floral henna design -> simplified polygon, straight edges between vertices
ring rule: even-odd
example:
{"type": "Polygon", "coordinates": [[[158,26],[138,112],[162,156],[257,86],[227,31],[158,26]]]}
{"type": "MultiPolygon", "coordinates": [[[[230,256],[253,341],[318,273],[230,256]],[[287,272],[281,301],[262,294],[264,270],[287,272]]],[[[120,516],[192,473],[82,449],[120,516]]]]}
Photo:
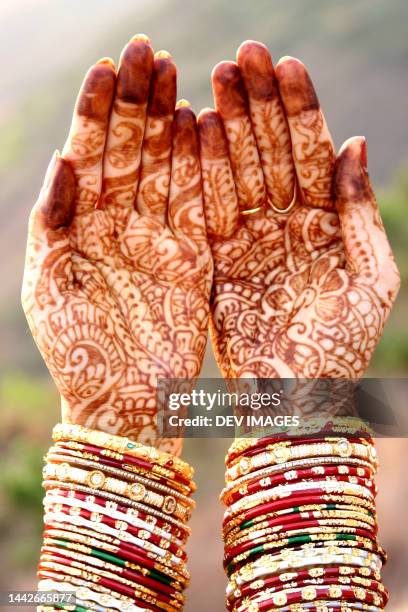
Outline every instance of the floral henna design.
{"type": "Polygon", "coordinates": [[[378,341],[399,287],[399,275],[379,215],[366,170],[365,142],[363,138],[353,138],[346,142],[336,159],[333,146],[310,79],[302,63],[291,58],[281,59],[274,73],[268,51],[260,43],[246,42],[238,50],[238,64],[221,63],[213,71],[213,82],[216,111],[206,110],[199,115],[199,127],[204,183],[205,211],[214,261],[214,282],[211,309],[211,332],[218,363],[225,377],[302,378],[332,377],[356,379],[362,376],[378,341]],[[252,124],[252,136],[240,145],[242,151],[256,141],[259,152],[259,166],[268,195],[261,211],[252,215],[238,214],[239,209],[253,208],[252,199],[244,207],[237,188],[236,195],[227,190],[224,179],[231,171],[237,185],[248,179],[240,173],[241,162],[230,131],[223,133],[219,125],[229,117],[230,108],[237,99],[241,114],[248,99],[252,124]],[[269,130],[276,134],[276,125],[286,126],[278,138],[265,138],[260,127],[271,106],[273,99],[278,117],[269,130]],[[270,197],[277,208],[287,207],[295,175],[298,184],[296,205],[286,214],[279,214],[269,206],[270,197]],[[213,151],[230,151],[223,158],[224,174],[209,182],[209,171],[222,163],[213,151]],[[273,159],[283,160],[276,170],[277,182],[273,182],[273,172],[267,164],[273,159]],[[228,233],[216,229],[219,222],[226,228],[226,209],[231,213],[228,233]],[[292,151],[290,167],[286,167],[289,141],[292,151]],[[273,81],[262,85],[262,78],[273,81]],[[283,124],[282,113],[288,119],[283,124]]]}
{"type": "Polygon", "coordinates": [[[138,37],[130,42],[123,52],[117,78],[112,61],[104,60],[89,71],[78,98],[71,132],[62,157],[56,155],[30,219],[22,302],[31,331],[61,394],[64,420],[136,439],[178,454],[180,441],[160,439],[156,421],[157,406],[156,389],[159,378],[193,378],[199,375],[206,343],[212,262],[205,231],[195,115],[188,107],[177,110],[173,121],[176,82],[174,65],[168,53],[160,53],[155,58],[146,38],[138,37]],[[151,192],[157,189],[166,223],[147,205],[143,212],[133,206],[144,199],[143,178],[149,175],[152,181],[151,192]],[[153,134],[155,120],[172,126],[153,134]],[[90,139],[97,126],[102,135],[97,139],[90,139]],[[85,184],[92,197],[82,197],[85,184]],[[87,147],[77,148],[78,141],[87,141],[87,147]],[[147,143],[142,139],[147,124],[147,143]]]}

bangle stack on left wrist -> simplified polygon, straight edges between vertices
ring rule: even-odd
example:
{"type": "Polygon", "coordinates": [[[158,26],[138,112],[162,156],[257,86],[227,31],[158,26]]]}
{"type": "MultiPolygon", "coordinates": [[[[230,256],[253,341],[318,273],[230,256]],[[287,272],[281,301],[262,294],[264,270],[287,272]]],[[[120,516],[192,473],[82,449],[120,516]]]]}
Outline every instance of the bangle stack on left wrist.
{"type": "Polygon", "coordinates": [[[357,604],[359,609],[382,610],[388,598],[379,573],[386,556],[377,539],[374,475],[378,464],[371,439],[328,437],[321,439],[315,436],[308,439],[271,439],[234,443],[227,457],[226,487],[220,496],[227,506],[223,524],[225,548],[224,565],[230,581],[227,591],[227,607],[234,612],[270,610],[300,610],[307,604],[313,609],[352,609],[357,604]]]}

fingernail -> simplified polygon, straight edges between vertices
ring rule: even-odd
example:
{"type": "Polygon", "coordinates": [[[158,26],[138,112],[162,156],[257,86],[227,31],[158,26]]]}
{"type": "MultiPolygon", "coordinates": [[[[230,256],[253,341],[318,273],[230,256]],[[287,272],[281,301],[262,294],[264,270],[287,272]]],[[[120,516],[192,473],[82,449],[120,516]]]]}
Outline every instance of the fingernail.
{"type": "Polygon", "coordinates": [[[154,59],[171,59],[172,57],[170,53],[168,51],[164,50],[159,50],[161,51],[156,52],[154,57],[156,58],[154,59]]]}
{"type": "Polygon", "coordinates": [[[107,57],[103,57],[96,62],[97,65],[106,65],[112,67],[114,70],[115,68],[115,64],[113,60],[111,58],[107,57]]]}
{"type": "Polygon", "coordinates": [[[148,43],[146,44],[151,44],[151,42],[148,36],[142,33],[139,33],[135,35],[130,39],[131,42],[135,42],[140,41],[148,43]]]}
{"type": "Polygon", "coordinates": [[[52,176],[54,170],[56,165],[57,160],[60,158],[60,154],[59,150],[55,150],[52,156],[48,166],[46,172],[44,180],[44,186],[45,188],[49,186],[52,176]]]}
{"type": "Polygon", "coordinates": [[[366,171],[368,166],[367,155],[367,148],[366,139],[362,137],[361,142],[360,157],[360,161],[362,166],[366,171]]]}
{"type": "Polygon", "coordinates": [[[191,107],[191,103],[187,100],[185,99],[181,99],[177,102],[176,107],[176,108],[191,107]]]}

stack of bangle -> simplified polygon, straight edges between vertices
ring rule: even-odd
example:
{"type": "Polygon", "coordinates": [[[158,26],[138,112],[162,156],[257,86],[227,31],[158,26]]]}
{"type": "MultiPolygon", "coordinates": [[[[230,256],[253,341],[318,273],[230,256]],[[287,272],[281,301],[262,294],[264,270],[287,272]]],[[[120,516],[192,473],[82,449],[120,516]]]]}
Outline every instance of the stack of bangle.
{"type": "Polygon", "coordinates": [[[251,612],[278,609],[282,611],[303,610],[383,610],[389,596],[381,581],[380,571],[387,557],[378,542],[375,503],[376,489],[374,479],[377,467],[377,458],[372,439],[361,437],[348,438],[331,435],[324,438],[316,436],[300,438],[275,437],[236,441],[229,450],[226,459],[226,486],[220,496],[227,508],[224,516],[223,535],[225,548],[224,567],[229,579],[227,590],[227,608],[234,612],[251,612]]]}
{"type": "Polygon", "coordinates": [[[189,580],[186,564],[185,546],[190,530],[187,524],[194,506],[191,496],[195,489],[192,468],[180,459],[127,439],[69,424],[58,424],[53,431],[54,445],[49,449],[43,473],[45,524],[38,574],[40,580],[39,589],[50,591],[76,591],[76,609],[145,611],[149,610],[180,611],[184,604],[184,592],[189,580]]]}

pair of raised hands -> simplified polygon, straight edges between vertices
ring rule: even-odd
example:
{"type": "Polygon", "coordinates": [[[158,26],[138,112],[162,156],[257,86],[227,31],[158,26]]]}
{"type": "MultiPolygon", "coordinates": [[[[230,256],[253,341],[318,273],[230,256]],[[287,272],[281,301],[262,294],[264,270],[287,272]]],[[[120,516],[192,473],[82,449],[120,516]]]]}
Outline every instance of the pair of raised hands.
{"type": "MultiPolygon", "coordinates": [[[[213,349],[224,377],[360,377],[366,368],[398,290],[399,276],[367,175],[365,138],[356,137],[347,141],[337,155],[309,75],[298,59],[282,58],[274,68],[267,48],[259,42],[244,42],[237,52],[237,63],[221,62],[212,73],[215,110],[203,109],[197,120],[187,102],[176,103],[176,67],[167,52],[154,53],[147,37],[137,36],[124,47],[117,71],[112,61],[104,58],[89,69],[79,94],[70,131],[61,156],[53,156],[40,195],[31,213],[22,300],[31,331],[62,396],[62,419],[160,446],[156,425],[156,386],[159,378],[194,378],[199,375],[205,350],[209,315],[213,349]]],[[[166,450],[177,452],[178,441],[167,442],[166,450]]]]}

